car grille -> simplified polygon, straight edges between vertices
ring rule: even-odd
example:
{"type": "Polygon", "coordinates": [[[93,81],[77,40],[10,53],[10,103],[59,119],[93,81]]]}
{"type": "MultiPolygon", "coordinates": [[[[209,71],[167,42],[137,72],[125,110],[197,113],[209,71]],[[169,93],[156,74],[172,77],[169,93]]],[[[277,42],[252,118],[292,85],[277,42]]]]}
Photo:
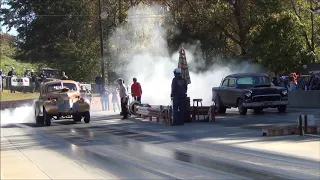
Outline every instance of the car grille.
{"type": "Polygon", "coordinates": [[[253,102],[257,102],[272,101],[280,101],[281,97],[279,96],[255,96],[257,97],[253,97],[253,102]]]}
{"type": "Polygon", "coordinates": [[[254,89],[253,92],[254,95],[258,95],[271,94],[277,94],[280,92],[276,89],[272,88],[267,88],[269,89],[254,89]]]}

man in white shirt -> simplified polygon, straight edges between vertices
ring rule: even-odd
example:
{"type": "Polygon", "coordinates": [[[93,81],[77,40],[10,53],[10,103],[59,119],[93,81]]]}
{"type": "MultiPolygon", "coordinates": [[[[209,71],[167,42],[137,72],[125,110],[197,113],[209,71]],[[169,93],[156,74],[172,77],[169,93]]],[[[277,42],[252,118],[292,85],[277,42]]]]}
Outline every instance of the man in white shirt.
{"type": "Polygon", "coordinates": [[[128,117],[128,103],[129,95],[126,87],[124,83],[123,79],[119,78],[118,80],[119,88],[119,93],[121,101],[121,110],[123,117],[123,119],[127,119],[128,117]]]}

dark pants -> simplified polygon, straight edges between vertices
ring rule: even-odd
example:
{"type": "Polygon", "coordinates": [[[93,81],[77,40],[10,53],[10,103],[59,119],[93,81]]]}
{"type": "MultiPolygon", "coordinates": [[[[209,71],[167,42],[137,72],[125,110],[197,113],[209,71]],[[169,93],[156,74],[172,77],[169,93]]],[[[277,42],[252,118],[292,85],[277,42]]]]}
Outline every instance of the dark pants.
{"type": "Polygon", "coordinates": [[[121,112],[124,119],[127,119],[128,117],[128,98],[121,98],[121,112]]]}
{"type": "Polygon", "coordinates": [[[173,120],[172,124],[175,124],[180,125],[184,124],[185,116],[185,97],[174,97],[173,100],[173,120]]]}
{"type": "Polygon", "coordinates": [[[137,97],[138,96],[134,96],[134,100],[135,100],[141,103],[141,96],[137,97]]]}

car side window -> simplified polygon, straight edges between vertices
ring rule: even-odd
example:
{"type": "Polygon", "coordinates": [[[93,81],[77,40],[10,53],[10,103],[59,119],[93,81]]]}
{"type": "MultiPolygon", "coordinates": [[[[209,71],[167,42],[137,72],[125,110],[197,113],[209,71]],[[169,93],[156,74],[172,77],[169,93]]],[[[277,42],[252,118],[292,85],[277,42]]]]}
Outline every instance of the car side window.
{"type": "Polygon", "coordinates": [[[227,87],[228,85],[229,79],[225,79],[222,84],[222,86],[227,87]]]}
{"type": "Polygon", "coordinates": [[[229,82],[228,87],[234,87],[235,85],[235,79],[229,79],[229,82]]]}

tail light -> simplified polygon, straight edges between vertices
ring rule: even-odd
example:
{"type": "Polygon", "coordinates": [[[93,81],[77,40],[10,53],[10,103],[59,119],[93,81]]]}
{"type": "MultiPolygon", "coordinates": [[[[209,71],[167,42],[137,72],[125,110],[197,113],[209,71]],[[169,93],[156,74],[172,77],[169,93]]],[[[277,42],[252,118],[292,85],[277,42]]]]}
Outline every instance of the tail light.
{"type": "Polygon", "coordinates": [[[80,98],[80,102],[84,102],[84,98],[80,98]]]}

